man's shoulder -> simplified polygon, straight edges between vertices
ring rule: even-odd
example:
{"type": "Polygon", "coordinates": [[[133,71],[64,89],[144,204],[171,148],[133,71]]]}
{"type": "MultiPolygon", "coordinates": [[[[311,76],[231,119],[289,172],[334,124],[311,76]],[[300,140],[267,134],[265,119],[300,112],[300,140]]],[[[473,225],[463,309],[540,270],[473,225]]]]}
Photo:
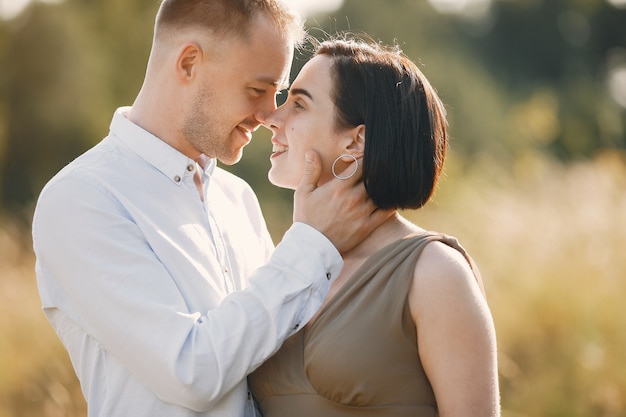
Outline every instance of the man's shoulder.
{"type": "Polygon", "coordinates": [[[71,160],[54,175],[51,180],[65,177],[69,175],[71,176],[73,171],[77,170],[90,169],[94,168],[99,160],[104,156],[104,139],[91,147],[85,150],[80,154],[71,160]]]}
{"type": "Polygon", "coordinates": [[[97,188],[107,183],[124,181],[124,163],[118,152],[105,139],[101,141],[68,163],[63,167],[46,183],[41,192],[40,199],[44,197],[48,194],[65,193],[66,189],[73,190],[74,194],[79,193],[87,188],[97,188]]]}

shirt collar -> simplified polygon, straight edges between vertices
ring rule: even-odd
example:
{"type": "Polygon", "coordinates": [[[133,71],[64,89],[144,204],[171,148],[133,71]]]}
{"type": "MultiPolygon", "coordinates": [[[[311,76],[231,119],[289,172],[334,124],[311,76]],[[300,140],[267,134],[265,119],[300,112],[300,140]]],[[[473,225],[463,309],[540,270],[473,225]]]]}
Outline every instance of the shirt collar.
{"type": "MultiPolygon", "coordinates": [[[[126,115],[131,107],[120,107],[115,112],[110,127],[111,134],[117,137],[140,157],[159,170],[175,183],[180,184],[184,176],[192,174],[194,170],[197,166],[195,161],[189,158],[165,142],[134,123],[127,119],[126,115]]],[[[210,176],[213,172],[216,165],[216,161],[201,154],[200,162],[201,168],[206,176],[210,176]]]]}
{"type": "Polygon", "coordinates": [[[217,162],[215,158],[209,158],[205,155],[201,153],[199,164],[200,166],[203,170],[205,175],[209,177],[212,175],[217,165],[217,162]]]}

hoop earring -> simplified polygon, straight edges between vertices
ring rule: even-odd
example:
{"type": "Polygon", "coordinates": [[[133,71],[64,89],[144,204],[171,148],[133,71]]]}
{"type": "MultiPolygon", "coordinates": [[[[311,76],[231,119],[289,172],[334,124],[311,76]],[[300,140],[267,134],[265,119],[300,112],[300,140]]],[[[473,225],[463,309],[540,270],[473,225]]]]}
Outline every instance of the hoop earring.
{"type": "Polygon", "coordinates": [[[350,154],[342,154],[334,160],[331,170],[334,177],[341,180],[345,180],[350,178],[355,175],[358,169],[358,159],[354,156],[350,154]],[[341,176],[336,173],[335,170],[336,163],[343,157],[349,157],[353,159],[355,164],[355,167],[353,172],[347,176],[341,176]]]}

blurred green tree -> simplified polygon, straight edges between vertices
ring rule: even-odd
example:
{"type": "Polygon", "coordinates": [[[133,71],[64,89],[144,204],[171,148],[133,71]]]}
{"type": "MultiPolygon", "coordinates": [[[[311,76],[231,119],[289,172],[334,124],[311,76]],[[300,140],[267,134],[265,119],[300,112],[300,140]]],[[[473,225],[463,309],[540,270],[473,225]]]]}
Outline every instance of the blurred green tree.
{"type": "Polygon", "coordinates": [[[461,152],[469,163],[476,162],[472,156],[490,154],[490,161],[512,162],[529,152],[542,152],[567,160],[589,157],[608,148],[623,151],[626,147],[626,110],[613,100],[608,85],[612,59],[626,65],[626,9],[618,9],[604,0],[515,0],[486,2],[490,7],[479,17],[474,13],[441,15],[429,3],[406,0],[371,0],[367,2],[348,0],[331,21],[322,20],[320,26],[331,33],[337,30],[365,30],[376,39],[386,43],[398,42],[407,55],[423,64],[423,70],[438,90],[448,108],[454,148],[461,152]]]}
{"type": "Polygon", "coordinates": [[[18,212],[20,208],[31,204],[45,182],[62,167],[105,135],[114,108],[120,105],[129,104],[140,85],[148,54],[156,5],[151,1],[139,1],[129,2],[117,0],[102,2],[68,0],[57,5],[34,3],[18,18],[0,25],[0,63],[3,69],[0,81],[0,174],[0,199],[3,209],[18,212]]]}
{"type": "MultiPolygon", "coordinates": [[[[319,17],[307,20],[313,34],[343,30],[364,31],[385,43],[397,43],[410,57],[422,64],[422,68],[447,104],[453,150],[463,157],[458,159],[470,167],[478,162],[511,166],[533,154],[545,153],[567,160],[590,157],[608,148],[623,151],[626,146],[626,110],[618,104],[614,93],[626,95],[616,87],[609,88],[608,80],[615,68],[626,71],[626,10],[613,7],[605,0],[494,0],[483,15],[441,14],[427,1],[401,0],[347,0],[333,18],[319,17]]],[[[152,0],[124,1],[67,0],[57,4],[33,4],[18,18],[0,24],[0,199],[3,210],[30,205],[43,185],[57,170],[105,135],[113,108],[130,103],[140,86],[149,51],[156,3],[152,0]]],[[[247,149],[244,163],[230,168],[272,198],[288,199],[285,193],[276,193],[266,180],[269,146],[266,132],[247,149]]],[[[294,67],[294,74],[303,63],[301,58],[294,67]]]]}
{"type": "Polygon", "coordinates": [[[617,69],[610,63],[616,55],[626,61],[626,8],[618,9],[604,0],[512,0],[494,2],[488,28],[483,31],[468,31],[467,24],[457,24],[458,39],[489,68],[490,73],[508,94],[512,116],[509,120],[517,120],[524,133],[521,137],[525,143],[537,143],[551,154],[567,160],[590,156],[607,148],[626,149],[626,110],[611,98],[611,93],[626,94],[626,91],[611,91],[608,82],[612,70],[617,69]],[[546,114],[554,113],[553,122],[546,121],[546,114]]]}

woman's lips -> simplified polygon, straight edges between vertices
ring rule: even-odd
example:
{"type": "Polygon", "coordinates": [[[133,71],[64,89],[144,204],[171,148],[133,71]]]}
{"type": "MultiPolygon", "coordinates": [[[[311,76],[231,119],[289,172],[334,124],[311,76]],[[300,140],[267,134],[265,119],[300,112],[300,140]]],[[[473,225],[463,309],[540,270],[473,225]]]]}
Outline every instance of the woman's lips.
{"type": "Polygon", "coordinates": [[[273,143],[272,152],[273,153],[280,153],[284,152],[288,150],[288,147],[284,145],[275,143],[273,143]]]}
{"type": "Polygon", "coordinates": [[[270,159],[275,158],[281,155],[287,151],[288,151],[288,146],[282,144],[273,140],[272,141],[272,153],[270,157],[270,159]]]}

